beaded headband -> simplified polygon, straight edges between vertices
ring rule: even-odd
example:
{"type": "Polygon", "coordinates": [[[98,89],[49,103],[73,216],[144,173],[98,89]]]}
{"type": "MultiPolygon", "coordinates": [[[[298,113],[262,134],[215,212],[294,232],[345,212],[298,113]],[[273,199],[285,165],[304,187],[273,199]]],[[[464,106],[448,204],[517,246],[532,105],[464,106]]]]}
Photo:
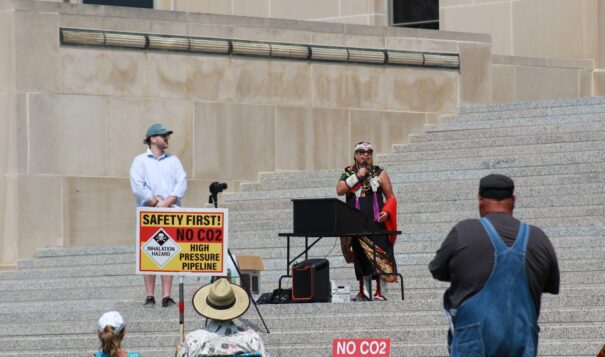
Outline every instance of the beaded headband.
{"type": "Polygon", "coordinates": [[[372,150],[374,150],[373,149],[372,145],[368,142],[359,142],[355,147],[353,151],[353,153],[357,152],[357,150],[361,149],[372,150]]]}

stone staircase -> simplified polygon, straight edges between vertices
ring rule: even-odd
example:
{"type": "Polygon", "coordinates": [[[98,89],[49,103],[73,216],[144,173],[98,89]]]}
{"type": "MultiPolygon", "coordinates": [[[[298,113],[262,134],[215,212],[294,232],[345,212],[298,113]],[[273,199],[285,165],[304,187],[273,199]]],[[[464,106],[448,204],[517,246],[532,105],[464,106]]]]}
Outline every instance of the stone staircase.
{"type": "MultiPolygon", "coordinates": [[[[377,157],[375,161],[388,170],[399,202],[399,229],[403,232],[395,247],[398,266],[405,279],[406,300],[400,301],[398,286],[390,286],[387,302],[328,304],[258,305],[272,333],[261,333],[272,356],[330,356],[333,338],[386,337],[391,338],[392,356],[448,356],[445,340],[447,325],[441,309],[441,296],[447,285],[433,280],[426,266],[455,221],[477,216],[476,197],[479,178],[490,173],[504,173],[514,177],[517,188],[517,217],[542,227],[550,237],[557,251],[562,275],[560,296],[543,296],[539,355],[544,356],[594,356],[605,342],[605,153],[605,97],[497,105],[462,107],[458,115],[444,117],[442,124],[427,126],[426,134],[413,137],[411,144],[394,146],[394,153],[377,157]]],[[[165,357],[174,355],[178,326],[177,308],[144,309],[142,277],[134,275],[134,247],[129,247],[41,249],[35,259],[19,261],[16,271],[0,272],[0,357],[84,355],[97,347],[95,332],[96,321],[102,312],[113,309],[121,311],[128,323],[125,348],[142,351],[143,356],[165,357]]],[[[311,172],[274,172],[261,174],[258,182],[242,185],[241,192],[224,194],[224,206],[230,209],[230,247],[234,254],[263,255],[267,270],[262,273],[262,289],[267,292],[277,287],[277,278],[285,272],[285,241],[276,234],[292,230],[292,198],[333,197],[340,169],[311,172]]],[[[356,287],[352,266],[343,262],[338,239],[322,239],[311,252],[311,256],[329,258],[331,279],[356,287]]],[[[196,288],[207,282],[206,278],[184,278],[187,304],[196,288]]],[[[240,321],[262,332],[263,328],[255,309],[251,308],[240,321]]],[[[203,325],[204,320],[186,306],[186,331],[203,325]]],[[[297,239],[292,245],[299,247],[305,243],[297,239]]],[[[178,296],[178,287],[175,283],[172,296],[178,296]]]]}

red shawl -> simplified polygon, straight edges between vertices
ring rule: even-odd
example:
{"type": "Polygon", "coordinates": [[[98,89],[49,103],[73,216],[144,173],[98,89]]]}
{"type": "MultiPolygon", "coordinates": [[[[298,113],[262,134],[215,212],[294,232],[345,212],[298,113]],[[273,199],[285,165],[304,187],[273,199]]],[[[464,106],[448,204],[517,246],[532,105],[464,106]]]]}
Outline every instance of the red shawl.
{"type": "MultiPolygon", "coordinates": [[[[391,197],[387,199],[384,206],[382,210],[389,214],[388,219],[384,222],[386,230],[393,231],[397,230],[397,202],[395,196],[391,196],[391,197]]],[[[391,245],[394,245],[397,237],[396,235],[389,235],[389,241],[391,245]]]]}

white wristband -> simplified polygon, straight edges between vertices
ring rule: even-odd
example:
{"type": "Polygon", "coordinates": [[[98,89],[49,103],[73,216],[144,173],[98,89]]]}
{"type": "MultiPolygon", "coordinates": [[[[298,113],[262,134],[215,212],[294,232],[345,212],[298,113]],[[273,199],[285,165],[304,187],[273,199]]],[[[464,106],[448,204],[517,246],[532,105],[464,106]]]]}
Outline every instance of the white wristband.
{"type": "Polygon", "coordinates": [[[356,174],[354,174],[350,176],[345,180],[345,182],[349,188],[353,188],[359,181],[359,179],[356,174]]]}

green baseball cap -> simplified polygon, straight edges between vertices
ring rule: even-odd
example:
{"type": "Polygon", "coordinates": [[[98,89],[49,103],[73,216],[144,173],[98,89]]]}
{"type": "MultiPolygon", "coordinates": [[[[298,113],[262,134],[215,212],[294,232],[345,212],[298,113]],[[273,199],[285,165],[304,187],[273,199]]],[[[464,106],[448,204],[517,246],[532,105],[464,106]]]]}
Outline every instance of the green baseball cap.
{"type": "Polygon", "coordinates": [[[173,131],[169,130],[162,124],[157,123],[150,126],[147,131],[146,136],[148,138],[152,136],[163,135],[169,135],[173,133],[173,131]]]}

